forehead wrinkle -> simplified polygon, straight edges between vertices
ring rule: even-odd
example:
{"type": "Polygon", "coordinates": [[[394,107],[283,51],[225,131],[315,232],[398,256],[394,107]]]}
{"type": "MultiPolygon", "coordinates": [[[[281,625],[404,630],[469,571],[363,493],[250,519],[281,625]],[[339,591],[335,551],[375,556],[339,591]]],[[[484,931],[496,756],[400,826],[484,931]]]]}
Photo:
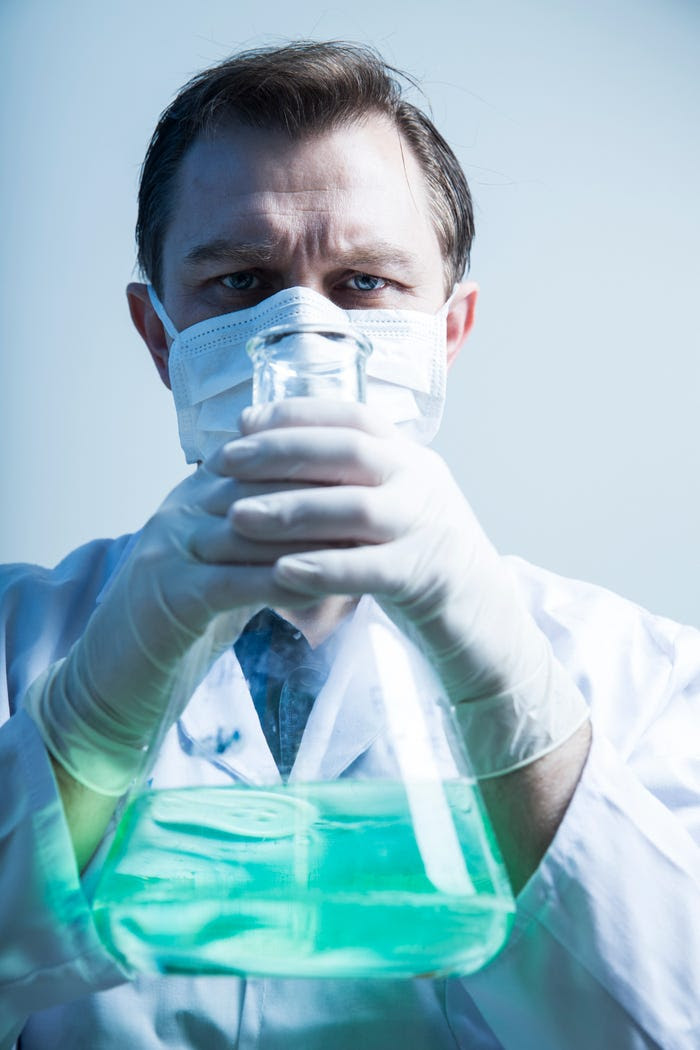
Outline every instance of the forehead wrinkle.
{"type": "MultiPolygon", "coordinates": [[[[371,119],[359,138],[341,134],[342,129],[331,130],[316,142],[285,143],[281,152],[274,134],[233,126],[225,135],[222,127],[212,136],[197,137],[176,171],[172,204],[182,204],[186,213],[194,212],[193,220],[180,222],[176,242],[181,260],[192,244],[196,247],[209,236],[226,239],[240,220],[251,222],[240,225],[241,241],[252,246],[268,234],[268,245],[255,250],[267,254],[307,232],[297,228],[307,224],[309,215],[334,211],[336,200],[353,203],[354,218],[361,222],[365,209],[357,204],[366,193],[372,200],[371,215],[393,215],[408,229],[416,215],[424,229],[436,236],[434,211],[423,169],[412,147],[393,121],[371,119]],[[369,166],[358,164],[358,143],[362,145],[369,134],[369,166]],[[330,172],[323,160],[326,149],[330,151],[330,172]],[[378,139],[379,123],[390,133],[378,139]]],[[[415,237],[405,238],[400,234],[397,241],[401,248],[423,253],[415,237]]],[[[370,220],[354,239],[370,243],[376,228],[370,220]]],[[[344,229],[336,248],[352,247],[353,230],[344,229]]],[[[163,238],[167,238],[178,208],[172,207],[163,238]]],[[[319,240],[318,229],[306,237],[309,244],[319,240]]],[[[389,226],[384,232],[393,240],[393,229],[389,226]]]]}
{"type": "MultiPolygon", "coordinates": [[[[235,260],[265,264],[273,263],[285,256],[324,256],[336,264],[354,268],[360,266],[394,266],[413,269],[419,266],[419,254],[408,244],[373,236],[370,230],[363,228],[338,229],[316,210],[308,209],[317,219],[313,223],[303,222],[297,210],[287,214],[282,212],[273,217],[268,214],[258,217],[259,235],[251,224],[237,236],[235,230],[225,231],[187,247],[183,244],[183,263],[194,265],[206,262],[228,262],[235,260]]],[[[246,220],[255,220],[256,216],[248,214],[246,220]]]]}
{"type": "Polygon", "coordinates": [[[423,255],[416,238],[403,236],[403,230],[413,226],[412,214],[419,218],[423,228],[435,233],[422,175],[411,149],[395,128],[395,164],[392,182],[405,203],[399,208],[395,195],[384,182],[353,178],[327,183],[323,174],[313,185],[285,185],[273,182],[235,186],[235,181],[215,178],[214,165],[203,172],[194,172],[188,187],[202,203],[197,221],[185,223],[178,240],[180,260],[191,266],[208,261],[232,265],[231,269],[259,266],[285,267],[292,258],[310,261],[324,256],[325,265],[381,274],[384,267],[398,268],[404,273],[419,274],[423,255]],[[399,222],[396,240],[392,223],[382,230],[384,215],[394,216],[399,222]],[[369,217],[361,203],[368,193],[370,198],[369,217]]]}

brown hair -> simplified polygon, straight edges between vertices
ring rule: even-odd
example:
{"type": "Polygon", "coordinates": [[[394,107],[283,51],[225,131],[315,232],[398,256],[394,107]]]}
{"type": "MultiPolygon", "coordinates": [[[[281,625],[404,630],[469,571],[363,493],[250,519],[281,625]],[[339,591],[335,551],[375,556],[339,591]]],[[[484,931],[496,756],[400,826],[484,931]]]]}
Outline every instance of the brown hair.
{"type": "Polygon", "coordinates": [[[415,87],[412,77],[386,64],[378,53],[369,47],[338,42],[299,41],[278,48],[263,48],[242,52],[200,73],[187,83],[161,116],[151,139],[141,171],[136,236],[140,269],[160,292],[162,272],[162,243],[173,209],[174,184],[182,159],[197,137],[233,119],[254,127],[279,129],[293,136],[325,131],[362,118],[373,112],[389,117],[412,149],[423,171],[431,204],[433,222],[445,262],[447,289],[460,279],[468,265],[474,230],[472,201],[466,178],[454,153],[426,115],[403,97],[402,80],[415,87]]]}

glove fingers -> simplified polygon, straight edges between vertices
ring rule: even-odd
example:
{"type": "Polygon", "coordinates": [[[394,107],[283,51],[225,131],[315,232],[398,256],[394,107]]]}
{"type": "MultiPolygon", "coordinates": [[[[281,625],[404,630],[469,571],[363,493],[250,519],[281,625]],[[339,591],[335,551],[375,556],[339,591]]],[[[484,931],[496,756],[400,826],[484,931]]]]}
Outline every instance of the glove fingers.
{"type": "Polygon", "coordinates": [[[351,545],[389,542],[409,529],[415,512],[405,494],[397,486],[364,487],[363,486],[315,487],[238,501],[230,514],[236,532],[244,536],[270,542],[304,541],[310,544],[331,541],[351,545]]]}
{"type": "Polygon", "coordinates": [[[275,579],[273,566],[255,566],[201,565],[199,579],[203,596],[212,612],[218,613],[245,606],[259,609],[265,606],[276,608],[300,607],[311,604],[315,601],[314,597],[287,588],[275,579]]]}
{"type": "Polygon", "coordinates": [[[275,582],[289,590],[318,597],[332,594],[361,595],[366,593],[396,599],[406,573],[403,543],[389,543],[380,545],[318,551],[302,556],[285,556],[278,561],[274,568],[275,582]]]}
{"type": "Polygon", "coordinates": [[[275,493],[279,491],[296,490],[313,486],[298,482],[265,482],[256,484],[239,481],[233,478],[218,478],[209,488],[205,495],[198,497],[197,507],[208,514],[224,517],[238,500],[275,493]]]}
{"type": "Polygon", "coordinates": [[[346,427],[384,438],[389,438],[395,434],[394,428],[383,418],[363,404],[356,402],[344,402],[313,398],[292,398],[277,402],[253,406],[244,410],[239,421],[240,434],[249,435],[265,430],[289,427],[346,427]]]}
{"type": "Polygon", "coordinates": [[[391,442],[377,440],[364,432],[336,427],[317,427],[312,431],[303,427],[269,430],[225,446],[215,464],[217,471],[222,475],[234,476],[240,480],[275,481],[293,480],[331,484],[378,485],[388,477],[396,465],[396,456],[391,442]]]}
{"type": "Polygon", "coordinates": [[[202,520],[190,537],[189,549],[197,560],[211,564],[228,565],[271,565],[279,558],[285,555],[311,551],[318,547],[318,543],[306,541],[287,541],[282,538],[273,539],[268,543],[264,539],[256,540],[239,534],[227,519],[210,517],[202,520]]]}

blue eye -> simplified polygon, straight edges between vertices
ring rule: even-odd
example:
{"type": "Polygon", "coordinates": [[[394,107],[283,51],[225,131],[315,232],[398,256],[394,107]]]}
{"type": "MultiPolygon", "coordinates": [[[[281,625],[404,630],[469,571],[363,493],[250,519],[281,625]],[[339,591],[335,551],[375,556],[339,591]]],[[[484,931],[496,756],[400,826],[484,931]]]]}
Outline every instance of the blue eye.
{"type": "Polygon", "coordinates": [[[221,279],[223,284],[230,289],[238,291],[250,291],[255,287],[255,283],[258,279],[256,275],[248,271],[242,271],[237,273],[229,274],[221,279]]]}
{"type": "Polygon", "coordinates": [[[382,278],[365,273],[359,273],[353,275],[349,280],[354,283],[356,290],[363,291],[375,291],[380,290],[386,286],[387,282],[382,278]]]}

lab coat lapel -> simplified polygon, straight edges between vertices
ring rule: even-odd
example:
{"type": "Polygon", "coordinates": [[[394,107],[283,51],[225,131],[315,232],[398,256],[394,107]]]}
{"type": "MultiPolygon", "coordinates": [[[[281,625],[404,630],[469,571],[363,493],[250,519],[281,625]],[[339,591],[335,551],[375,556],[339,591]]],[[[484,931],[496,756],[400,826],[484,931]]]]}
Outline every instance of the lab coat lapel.
{"type": "Polygon", "coordinates": [[[330,674],[313,707],[290,778],[291,782],[335,779],[382,738],[382,745],[377,748],[372,775],[407,776],[406,765],[424,777],[450,779],[469,766],[458,732],[444,700],[443,688],[429,663],[370,596],[363,596],[347,629],[330,674]],[[385,692],[387,672],[392,677],[402,671],[410,675],[411,681],[404,695],[396,698],[396,688],[390,688],[393,700],[385,692]],[[394,654],[377,649],[377,638],[393,641],[394,654]],[[375,653],[389,664],[378,669],[375,653]],[[392,703],[393,714],[389,725],[386,702],[392,703]],[[402,655],[396,667],[391,663],[397,659],[396,642],[402,655]],[[371,640],[378,625],[381,629],[371,640]]]}
{"type": "MultiPolygon", "coordinates": [[[[335,780],[385,733],[386,717],[373,648],[370,642],[370,626],[378,623],[398,637],[403,646],[411,646],[398,629],[370,596],[364,596],[360,601],[344,633],[327,679],[312,708],[289,779],[291,783],[335,780]]],[[[179,756],[178,766],[184,783],[218,782],[231,783],[231,777],[252,784],[280,784],[281,777],[264,735],[247,683],[232,647],[218,659],[191,699],[180,719],[180,735],[195,742],[194,754],[179,756]],[[198,745],[204,745],[208,758],[197,757],[198,745]]],[[[431,717],[426,727],[440,764],[452,773],[454,765],[442,726],[431,717]]],[[[388,742],[383,762],[386,774],[396,773],[392,746],[388,742]]],[[[420,684],[429,696],[434,689],[427,680],[420,684]]],[[[170,760],[174,759],[174,745],[170,733],[170,760]]]]}
{"type": "Polygon", "coordinates": [[[378,618],[386,619],[372,598],[365,595],[360,601],[348,626],[326,682],[314,703],[290,777],[290,782],[301,781],[309,782],[335,779],[369,748],[385,729],[385,716],[377,695],[377,679],[375,662],[369,643],[368,624],[378,618]]]}
{"type": "Polygon", "coordinates": [[[230,783],[231,776],[252,784],[278,784],[282,780],[266,740],[246,681],[234,652],[231,647],[223,653],[195,692],[181,717],[181,725],[188,737],[201,743],[211,742],[215,746],[207,748],[211,756],[205,761],[213,762],[222,770],[225,780],[230,783]],[[216,728],[212,740],[212,726],[216,728]]]}
{"type": "MultiPolygon", "coordinates": [[[[328,677],[313,706],[290,778],[292,782],[336,779],[357,757],[365,752],[384,729],[384,713],[376,698],[376,668],[369,646],[368,623],[379,618],[386,619],[372,598],[365,596],[360,601],[346,630],[328,677]]],[[[195,741],[215,743],[213,760],[222,773],[222,778],[230,783],[230,775],[252,784],[279,784],[281,778],[265,737],[246,681],[233,649],[228,649],[216,662],[189,702],[180,720],[186,735],[195,741]]]]}

